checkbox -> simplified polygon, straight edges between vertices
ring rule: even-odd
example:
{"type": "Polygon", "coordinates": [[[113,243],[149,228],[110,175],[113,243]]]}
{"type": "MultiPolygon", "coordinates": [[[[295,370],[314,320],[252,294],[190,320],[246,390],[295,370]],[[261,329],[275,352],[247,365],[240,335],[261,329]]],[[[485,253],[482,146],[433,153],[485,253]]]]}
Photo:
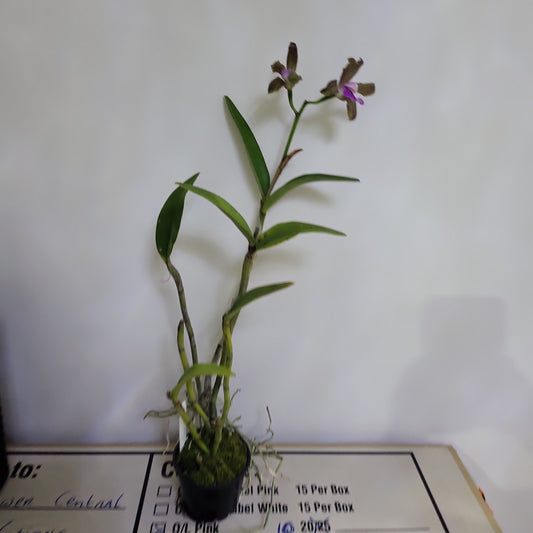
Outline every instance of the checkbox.
{"type": "Polygon", "coordinates": [[[172,490],[172,486],[170,485],[160,485],[157,490],[157,496],[160,497],[169,497],[171,494],[172,490]]]}
{"type": "Polygon", "coordinates": [[[166,523],[164,522],[153,522],[150,529],[150,533],[165,533],[166,523]]]}
{"type": "Polygon", "coordinates": [[[167,503],[156,503],[154,509],[154,516],[165,516],[168,514],[169,508],[169,504],[167,503]]]}

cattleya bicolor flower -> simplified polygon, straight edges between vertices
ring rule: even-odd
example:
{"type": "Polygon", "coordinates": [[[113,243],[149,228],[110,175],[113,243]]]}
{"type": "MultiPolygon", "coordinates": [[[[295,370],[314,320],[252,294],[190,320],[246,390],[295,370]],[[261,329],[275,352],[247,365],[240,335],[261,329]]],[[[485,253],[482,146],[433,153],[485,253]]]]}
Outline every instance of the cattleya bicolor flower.
{"type": "Polygon", "coordinates": [[[302,78],[296,72],[298,55],[296,43],[292,42],[289,45],[287,56],[287,66],[283,65],[280,61],[277,61],[271,65],[271,70],[280,76],[272,80],[268,87],[268,93],[271,93],[284,87],[288,90],[292,90],[295,84],[299,82],[302,78]]]}
{"type": "Polygon", "coordinates": [[[375,90],[375,83],[358,83],[351,81],[360,68],[364,63],[362,59],[356,60],[353,58],[349,58],[348,63],[343,70],[339,80],[331,80],[324,89],[320,90],[323,95],[331,97],[335,96],[341,100],[346,101],[347,107],[347,112],[349,120],[355,120],[357,113],[357,104],[364,105],[364,101],[362,96],[368,96],[374,94],[375,90]]]}

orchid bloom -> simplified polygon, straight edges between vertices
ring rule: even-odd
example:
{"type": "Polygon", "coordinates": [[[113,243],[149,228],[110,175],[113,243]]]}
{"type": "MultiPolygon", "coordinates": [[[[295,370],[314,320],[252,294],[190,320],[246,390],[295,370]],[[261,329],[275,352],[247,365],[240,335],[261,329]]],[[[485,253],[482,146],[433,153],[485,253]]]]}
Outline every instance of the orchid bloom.
{"type": "Polygon", "coordinates": [[[302,79],[296,72],[298,55],[296,43],[291,42],[288,49],[287,58],[287,66],[283,65],[280,61],[277,61],[271,65],[272,71],[280,75],[271,81],[268,87],[268,93],[271,93],[284,87],[288,90],[292,90],[292,89],[296,83],[302,79]]]}
{"type": "Polygon", "coordinates": [[[364,63],[362,59],[356,60],[353,58],[349,58],[348,63],[343,70],[339,80],[331,80],[321,92],[323,94],[330,97],[334,96],[343,101],[346,101],[347,107],[347,112],[349,120],[355,120],[357,113],[357,104],[364,105],[364,101],[362,97],[372,95],[375,91],[375,83],[358,83],[351,81],[360,68],[364,63]]]}

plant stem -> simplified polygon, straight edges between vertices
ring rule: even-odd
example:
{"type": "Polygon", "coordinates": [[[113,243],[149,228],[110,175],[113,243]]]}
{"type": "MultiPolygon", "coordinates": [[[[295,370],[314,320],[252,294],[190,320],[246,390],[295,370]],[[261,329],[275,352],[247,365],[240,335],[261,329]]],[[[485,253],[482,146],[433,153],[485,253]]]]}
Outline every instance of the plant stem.
{"type": "Polygon", "coordinates": [[[174,405],[180,417],[181,417],[194,441],[197,445],[204,453],[209,454],[210,452],[208,447],[203,441],[198,433],[198,432],[191,417],[188,414],[179,401],[175,401],[174,405]]]}
{"type": "MultiPolygon", "coordinates": [[[[209,419],[205,412],[198,402],[198,397],[191,379],[186,384],[187,399],[207,427],[210,428],[211,424],[209,419]]],[[[181,319],[178,325],[177,340],[178,350],[183,369],[185,372],[189,367],[184,344],[184,321],[181,319]]]]}
{"type": "MultiPolygon", "coordinates": [[[[266,213],[264,206],[265,200],[271,195],[278,180],[286,166],[295,154],[301,151],[300,149],[290,152],[290,148],[301,117],[308,104],[318,104],[330,98],[329,95],[314,101],[304,100],[298,111],[293,103],[292,90],[287,90],[289,105],[295,116],[285,144],[283,153],[266,193],[261,199],[258,212],[256,226],[254,232],[254,239],[260,235],[263,229],[266,213]]],[[[250,276],[256,252],[255,246],[250,245],[243,260],[238,290],[232,302],[247,291],[250,276]]],[[[228,324],[223,325],[223,334],[216,348],[212,359],[214,363],[225,358],[229,344],[231,349],[231,334],[240,313],[236,313],[230,320],[228,324]]],[[[225,424],[227,417],[226,409],[229,409],[229,403],[226,399],[226,384],[229,392],[229,378],[224,378],[217,376],[211,394],[211,405],[209,409],[212,418],[216,418],[216,402],[222,381],[224,385],[224,404],[222,416],[225,424]]],[[[211,388],[210,380],[206,379],[205,384],[206,390],[211,388]]],[[[231,360],[228,367],[231,368],[231,360]]]]}
{"type": "MultiPolygon", "coordinates": [[[[222,429],[225,427],[231,403],[231,396],[229,384],[229,377],[224,377],[223,382],[224,402],[221,416],[215,429],[215,436],[212,450],[213,456],[217,453],[222,437],[222,429]]],[[[230,327],[230,320],[224,315],[223,320],[224,349],[223,347],[223,365],[231,371],[233,359],[233,351],[230,327]]]]}
{"type": "MultiPolygon", "coordinates": [[[[167,261],[167,268],[169,272],[174,280],[177,289],[181,311],[186,330],[188,335],[191,352],[191,355],[193,364],[198,364],[198,357],[196,343],[191,321],[188,313],[184,289],[182,279],[180,274],[176,267],[174,266],[169,258],[167,261]]],[[[197,397],[200,397],[202,392],[202,387],[200,378],[196,378],[197,397]]]]}

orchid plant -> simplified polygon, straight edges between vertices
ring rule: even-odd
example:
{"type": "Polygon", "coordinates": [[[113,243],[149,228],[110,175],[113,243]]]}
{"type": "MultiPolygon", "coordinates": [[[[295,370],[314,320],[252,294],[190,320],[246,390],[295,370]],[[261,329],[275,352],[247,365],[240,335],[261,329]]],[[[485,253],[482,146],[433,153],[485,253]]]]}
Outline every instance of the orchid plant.
{"type": "Polygon", "coordinates": [[[257,299],[290,286],[291,281],[249,288],[250,273],[257,253],[306,232],[315,232],[336,235],[345,234],[327,227],[299,221],[289,221],[264,228],[267,212],[284,196],[297,187],[314,182],[357,182],[356,178],[320,173],[311,173],[292,178],[279,186],[279,179],[293,157],[302,150],[292,148],[293,138],[305,110],[334,98],[345,101],[349,120],[356,119],[358,105],[364,105],[364,97],[375,93],[374,83],[358,83],[352,80],[363,64],[363,60],[350,58],[339,79],[328,82],[317,99],[302,101],[298,108],[295,104],[292,91],[302,78],[297,72],[298,53],[296,43],[289,43],[286,65],[277,60],[270,66],[276,76],[268,85],[268,94],[285,89],[293,118],[279,163],[271,175],[252,130],[230,98],[224,97],[225,104],[244,145],[258,187],[258,207],[256,223],[253,230],[244,218],[226,199],[206,189],[196,186],[198,172],[184,182],[179,182],[162,207],[156,226],[156,248],[176,285],[182,317],[177,328],[177,345],[183,372],[176,385],[167,394],[173,406],[169,412],[180,416],[197,448],[205,454],[215,455],[220,447],[224,429],[229,425],[228,416],[232,398],[230,387],[233,359],[232,334],[242,308],[257,299]],[[194,332],[187,308],[185,293],[180,272],[170,259],[179,231],[184,209],[185,196],[189,191],[207,200],[227,216],[247,241],[247,249],[243,259],[237,290],[230,306],[223,314],[221,322],[221,336],[210,362],[200,363],[194,332]],[[186,404],[180,399],[185,391],[186,404]],[[185,334],[188,339],[188,350],[185,344],[185,334]],[[222,402],[218,401],[222,388],[222,402]]]}

